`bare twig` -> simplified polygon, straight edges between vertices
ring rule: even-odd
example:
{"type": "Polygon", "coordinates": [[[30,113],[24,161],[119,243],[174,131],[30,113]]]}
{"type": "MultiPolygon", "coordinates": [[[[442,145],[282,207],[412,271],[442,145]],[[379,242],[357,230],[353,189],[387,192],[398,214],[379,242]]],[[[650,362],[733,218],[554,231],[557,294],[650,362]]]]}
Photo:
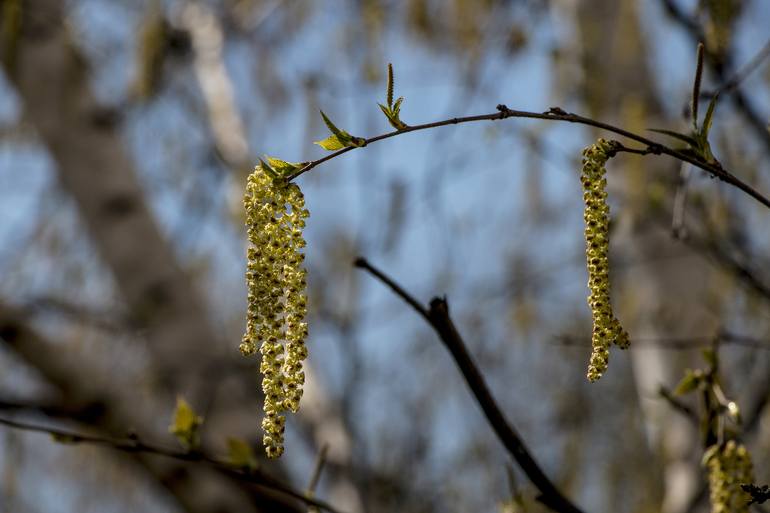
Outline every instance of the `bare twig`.
{"type": "Polygon", "coordinates": [[[760,67],[764,60],[770,56],[770,40],[768,40],[758,52],[739,70],[733,74],[730,78],[726,80],[714,92],[703,92],[702,96],[709,98],[719,94],[732,92],[751,74],[760,67]]]}
{"type": "MultiPolygon", "coordinates": [[[[723,168],[717,163],[711,163],[679,150],[669,147],[645,137],[613,125],[575,114],[569,113],[557,107],[553,107],[547,111],[542,113],[514,110],[500,103],[497,107],[498,112],[489,114],[453,118],[425,124],[411,126],[365,139],[364,146],[402,134],[445,126],[472,122],[501,120],[511,118],[525,118],[576,123],[603,129],[635,141],[646,146],[646,150],[619,149],[618,151],[646,154],[665,154],[693,165],[708,172],[713,176],[741,190],[770,209],[770,199],[723,168]]],[[[293,180],[317,166],[350,151],[356,147],[346,147],[319,159],[306,163],[303,167],[287,177],[289,181],[293,180]]]]}
{"type": "Polygon", "coordinates": [[[535,460],[515,429],[506,418],[491,393],[482,375],[470,355],[462,338],[450,318],[447,300],[443,298],[432,298],[428,308],[423,306],[395,282],[363,258],[355,259],[354,265],[367,271],[381,281],[416,311],[430,324],[452,356],[497,437],[540,493],[538,500],[551,509],[563,513],[581,513],[580,509],[561,493],[545,474],[535,460]]]}
{"type": "MultiPolygon", "coordinates": [[[[714,335],[708,336],[695,336],[671,338],[632,338],[631,350],[643,350],[649,348],[668,350],[688,350],[701,349],[713,346],[714,335]]],[[[766,340],[727,332],[718,332],[717,336],[721,346],[731,345],[763,350],[770,350],[770,340],[766,340]]],[[[555,343],[564,346],[591,347],[590,339],[565,335],[555,336],[555,343]]]]}
{"type": "Polygon", "coordinates": [[[680,167],[680,172],[675,194],[673,209],[671,228],[673,236],[678,239],[687,235],[685,220],[689,180],[692,167],[686,163],[682,163],[680,167]]]}
{"type": "Polygon", "coordinates": [[[666,401],[672,408],[686,417],[697,425],[700,421],[696,412],[677,398],[674,395],[669,389],[661,385],[657,394],[666,401]]]}
{"type": "Polygon", "coordinates": [[[233,465],[226,461],[206,454],[200,451],[181,451],[146,443],[135,436],[126,437],[122,439],[91,435],[8,419],[0,418],[0,424],[15,429],[51,435],[58,442],[68,444],[78,444],[82,443],[103,446],[127,453],[146,453],[188,462],[206,464],[222,472],[241,480],[279,492],[310,505],[327,511],[331,513],[341,513],[331,505],[323,501],[315,499],[302,492],[296,490],[259,470],[247,469],[233,465]]]}
{"type": "MultiPolygon", "coordinates": [[[[306,492],[306,497],[313,497],[321,475],[326,459],[329,447],[328,444],[323,444],[318,453],[310,480],[306,492]]],[[[308,509],[309,513],[313,513],[319,510],[316,506],[310,505],[308,509]]]]}

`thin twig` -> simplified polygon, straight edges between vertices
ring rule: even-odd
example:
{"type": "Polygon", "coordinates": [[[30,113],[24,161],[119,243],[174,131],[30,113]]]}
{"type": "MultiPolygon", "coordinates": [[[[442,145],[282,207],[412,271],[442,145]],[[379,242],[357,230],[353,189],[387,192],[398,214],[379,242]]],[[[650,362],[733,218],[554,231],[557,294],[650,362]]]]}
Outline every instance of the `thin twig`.
{"type": "Polygon", "coordinates": [[[673,236],[678,239],[687,235],[685,218],[689,185],[689,179],[692,167],[686,163],[682,163],[680,167],[679,179],[677,183],[675,194],[673,209],[671,228],[673,236]]]}
{"type": "Polygon", "coordinates": [[[540,493],[538,500],[552,510],[564,513],[578,513],[582,511],[562,494],[544,473],[515,429],[506,418],[491,393],[482,375],[469,353],[463,340],[450,317],[446,298],[432,298],[428,309],[423,306],[395,282],[360,256],[353,265],[367,271],[385,284],[424,318],[430,324],[452,356],[492,428],[502,443],[540,493]]]}
{"type": "Polygon", "coordinates": [[[134,436],[122,439],[91,435],[2,418],[0,418],[0,424],[15,429],[52,435],[57,442],[68,444],[78,444],[83,443],[108,447],[122,452],[151,454],[183,461],[206,464],[234,477],[284,494],[305,503],[333,513],[342,513],[326,502],[308,496],[304,493],[296,490],[259,470],[245,469],[238,466],[234,466],[228,462],[208,455],[200,451],[180,451],[146,443],[134,436]]]}
{"type": "MultiPolygon", "coordinates": [[[[327,453],[329,448],[328,444],[323,444],[318,453],[306,492],[306,497],[313,497],[321,475],[324,465],[325,465],[327,453]]],[[[307,512],[312,513],[318,511],[317,507],[310,505],[307,512]]]]}
{"type": "Polygon", "coordinates": [[[658,394],[661,398],[665,399],[672,408],[686,417],[697,425],[700,421],[696,412],[677,398],[674,395],[669,389],[664,386],[659,387],[658,394]]]}
{"type": "MultiPolygon", "coordinates": [[[[718,179],[736,187],[764,205],[770,209],[770,199],[753,188],[716,163],[710,163],[678,150],[669,147],[645,137],[613,125],[575,114],[569,113],[555,106],[543,113],[514,110],[500,103],[497,113],[453,118],[425,124],[411,126],[365,139],[364,146],[402,134],[445,126],[482,121],[493,121],[511,118],[523,118],[570,122],[591,126],[609,131],[640,143],[646,146],[647,150],[618,150],[647,154],[665,154],[703,169],[718,179]]],[[[355,149],[355,147],[346,147],[319,159],[310,162],[286,178],[291,181],[321,164],[355,149]]]]}
{"type": "MultiPolygon", "coordinates": [[[[675,338],[632,338],[630,350],[643,350],[649,348],[668,350],[693,350],[713,346],[714,336],[695,336],[675,338]]],[[[721,345],[732,345],[764,350],[770,350],[770,340],[766,340],[727,332],[720,332],[718,335],[721,345]]],[[[565,335],[555,336],[555,343],[564,346],[591,347],[590,339],[565,335]]]]}
{"type": "Polygon", "coordinates": [[[703,92],[702,96],[710,98],[716,95],[733,91],[755,71],[759,68],[763,61],[770,56],[770,40],[768,40],[758,52],[739,70],[735,73],[713,92],[703,92]]]}

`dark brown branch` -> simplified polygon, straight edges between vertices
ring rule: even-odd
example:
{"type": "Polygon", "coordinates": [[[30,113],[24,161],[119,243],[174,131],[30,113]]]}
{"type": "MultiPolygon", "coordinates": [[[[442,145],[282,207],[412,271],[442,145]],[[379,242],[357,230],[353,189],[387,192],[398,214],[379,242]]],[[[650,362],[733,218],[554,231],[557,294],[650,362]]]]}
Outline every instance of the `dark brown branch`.
{"type": "Polygon", "coordinates": [[[146,443],[134,436],[121,439],[91,435],[8,419],[0,418],[0,424],[14,429],[47,434],[53,437],[57,442],[67,444],[78,444],[83,443],[108,447],[122,452],[151,454],[182,461],[206,464],[226,474],[241,480],[279,492],[310,505],[327,511],[331,513],[341,513],[328,503],[313,498],[281,482],[259,470],[242,468],[231,464],[226,461],[206,454],[200,451],[181,451],[146,443]]]}
{"type": "Polygon", "coordinates": [[[449,351],[495,433],[507,450],[540,493],[538,500],[551,509],[563,513],[581,513],[580,509],[561,493],[545,474],[535,460],[515,429],[506,418],[491,393],[481,373],[471,357],[461,336],[450,318],[446,298],[432,298],[428,309],[423,306],[395,282],[363,258],[355,259],[354,265],[367,271],[381,281],[423,317],[429,323],[439,336],[444,345],[449,351]]]}
{"type": "MultiPolygon", "coordinates": [[[[650,348],[675,351],[700,349],[713,346],[715,335],[708,336],[695,336],[671,338],[664,337],[658,338],[635,338],[631,340],[632,344],[630,350],[642,350],[650,348]]],[[[728,332],[719,332],[717,335],[720,346],[732,345],[761,350],[770,350],[770,340],[761,339],[728,332]]],[[[555,345],[591,348],[591,340],[583,337],[575,337],[568,335],[555,336],[555,345]]]]}
{"type": "MultiPolygon", "coordinates": [[[[523,111],[510,109],[502,104],[497,106],[498,112],[489,114],[453,118],[425,124],[410,126],[406,128],[379,135],[365,140],[364,146],[402,134],[445,126],[472,122],[501,120],[511,118],[524,118],[557,121],[563,121],[591,126],[609,131],[645,145],[647,149],[643,150],[644,154],[665,154],[704,170],[720,180],[736,187],[764,205],[770,209],[770,199],[765,196],[717,164],[704,161],[684,152],[669,147],[645,137],[618,127],[575,114],[568,113],[557,107],[553,107],[547,111],[542,113],[523,111]]],[[[319,159],[309,162],[303,167],[287,177],[289,181],[293,180],[317,166],[350,151],[356,147],[346,147],[319,159]]],[[[621,151],[628,151],[639,154],[643,151],[626,149],[621,151]]]]}

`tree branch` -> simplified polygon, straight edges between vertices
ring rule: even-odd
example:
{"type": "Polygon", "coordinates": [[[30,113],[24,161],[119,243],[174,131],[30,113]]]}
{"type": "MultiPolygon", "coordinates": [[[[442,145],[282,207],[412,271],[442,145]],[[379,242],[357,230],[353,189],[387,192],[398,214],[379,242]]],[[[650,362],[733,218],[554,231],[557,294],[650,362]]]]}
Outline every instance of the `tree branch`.
{"type": "Polygon", "coordinates": [[[78,444],[83,443],[108,447],[122,452],[151,454],[181,461],[206,464],[222,472],[241,480],[276,491],[303,502],[307,505],[323,509],[331,513],[342,513],[331,505],[323,501],[315,499],[304,493],[294,489],[259,470],[245,468],[233,465],[225,460],[214,457],[200,451],[181,451],[146,443],[135,436],[128,437],[123,439],[91,435],[12,420],[0,417],[0,424],[15,429],[33,432],[49,434],[58,442],[64,444],[78,444]]]}
{"type": "Polygon", "coordinates": [[[370,264],[362,257],[355,259],[354,265],[367,271],[381,281],[423,317],[432,327],[451,354],[492,428],[507,450],[540,493],[538,500],[551,509],[563,513],[581,513],[581,510],[562,494],[544,473],[528,449],[515,429],[507,419],[496,402],[485,382],[484,378],[471,357],[462,338],[450,318],[446,298],[433,298],[427,309],[390,278],[370,264]]]}
{"type": "MultiPolygon", "coordinates": [[[[646,150],[633,150],[627,147],[618,151],[645,154],[665,154],[693,165],[708,172],[713,176],[741,190],[770,209],[770,199],[723,168],[717,163],[710,163],[679,150],[674,149],[645,137],[613,125],[575,114],[567,112],[557,107],[553,107],[542,113],[523,111],[510,109],[505,105],[499,104],[497,113],[486,114],[448,119],[425,124],[410,126],[406,128],[378,135],[365,140],[364,146],[405,133],[470,122],[504,120],[510,118],[524,118],[557,121],[563,121],[591,126],[609,131],[640,143],[646,146],[646,150]]],[[[356,147],[346,147],[319,159],[309,162],[300,169],[288,176],[287,180],[291,181],[319,165],[354,149],[356,147]]]]}

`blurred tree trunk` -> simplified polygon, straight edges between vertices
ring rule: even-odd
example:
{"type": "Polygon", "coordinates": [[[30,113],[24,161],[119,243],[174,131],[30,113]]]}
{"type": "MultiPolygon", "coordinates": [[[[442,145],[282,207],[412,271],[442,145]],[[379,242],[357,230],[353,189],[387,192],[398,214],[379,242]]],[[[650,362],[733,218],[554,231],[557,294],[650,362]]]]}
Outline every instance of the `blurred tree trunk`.
{"type": "MultiPolygon", "coordinates": [[[[676,189],[679,164],[669,159],[621,155],[609,163],[610,198],[617,198],[611,246],[611,261],[646,261],[623,269],[614,268],[612,272],[618,315],[633,339],[655,339],[710,334],[716,330],[716,320],[702,307],[711,271],[703,259],[691,253],[671,236],[670,224],[660,223],[659,219],[671,220],[668,202],[676,189]],[[655,199],[651,193],[662,189],[670,197],[655,199]]],[[[680,128],[681,120],[666,119],[652,80],[653,74],[643,56],[651,55],[639,25],[638,3],[627,0],[600,0],[589,3],[578,3],[577,13],[585,74],[582,93],[590,115],[640,133],[651,127],[680,128]]],[[[661,348],[646,348],[630,353],[639,398],[651,450],[659,456],[663,472],[663,493],[661,511],[671,513],[685,511],[698,486],[697,445],[699,438],[696,428],[658,396],[659,386],[677,383],[687,362],[686,357],[661,348]]],[[[616,360],[629,357],[615,352],[612,358],[616,360]]]]}
{"type": "MultiPolygon", "coordinates": [[[[145,336],[152,368],[150,378],[157,389],[147,397],[138,397],[138,390],[96,380],[104,373],[85,371],[80,364],[66,366],[53,347],[44,348],[45,344],[29,330],[20,326],[19,317],[6,307],[1,310],[6,334],[14,335],[14,348],[59,388],[70,403],[104,402],[105,414],[98,425],[114,434],[134,429],[154,437],[165,430],[166,418],[158,418],[158,412],[172,412],[174,395],[181,394],[193,399],[207,387],[199,371],[210,361],[220,337],[209,321],[204,304],[190,279],[179,268],[169,243],[165,240],[147,206],[131,162],[122,144],[117,117],[99,106],[89,90],[87,66],[67,32],[63,2],[56,0],[32,0],[23,3],[22,31],[16,44],[13,59],[5,60],[7,73],[23,101],[25,118],[34,128],[55,162],[60,183],[73,198],[94,245],[107,264],[128,307],[134,327],[145,336]]],[[[182,507],[191,512],[295,511],[288,507],[247,496],[243,486],[216,472],[157,458],[140,457],[142,462],[158,480],[172,492],[182,507]]]]}

